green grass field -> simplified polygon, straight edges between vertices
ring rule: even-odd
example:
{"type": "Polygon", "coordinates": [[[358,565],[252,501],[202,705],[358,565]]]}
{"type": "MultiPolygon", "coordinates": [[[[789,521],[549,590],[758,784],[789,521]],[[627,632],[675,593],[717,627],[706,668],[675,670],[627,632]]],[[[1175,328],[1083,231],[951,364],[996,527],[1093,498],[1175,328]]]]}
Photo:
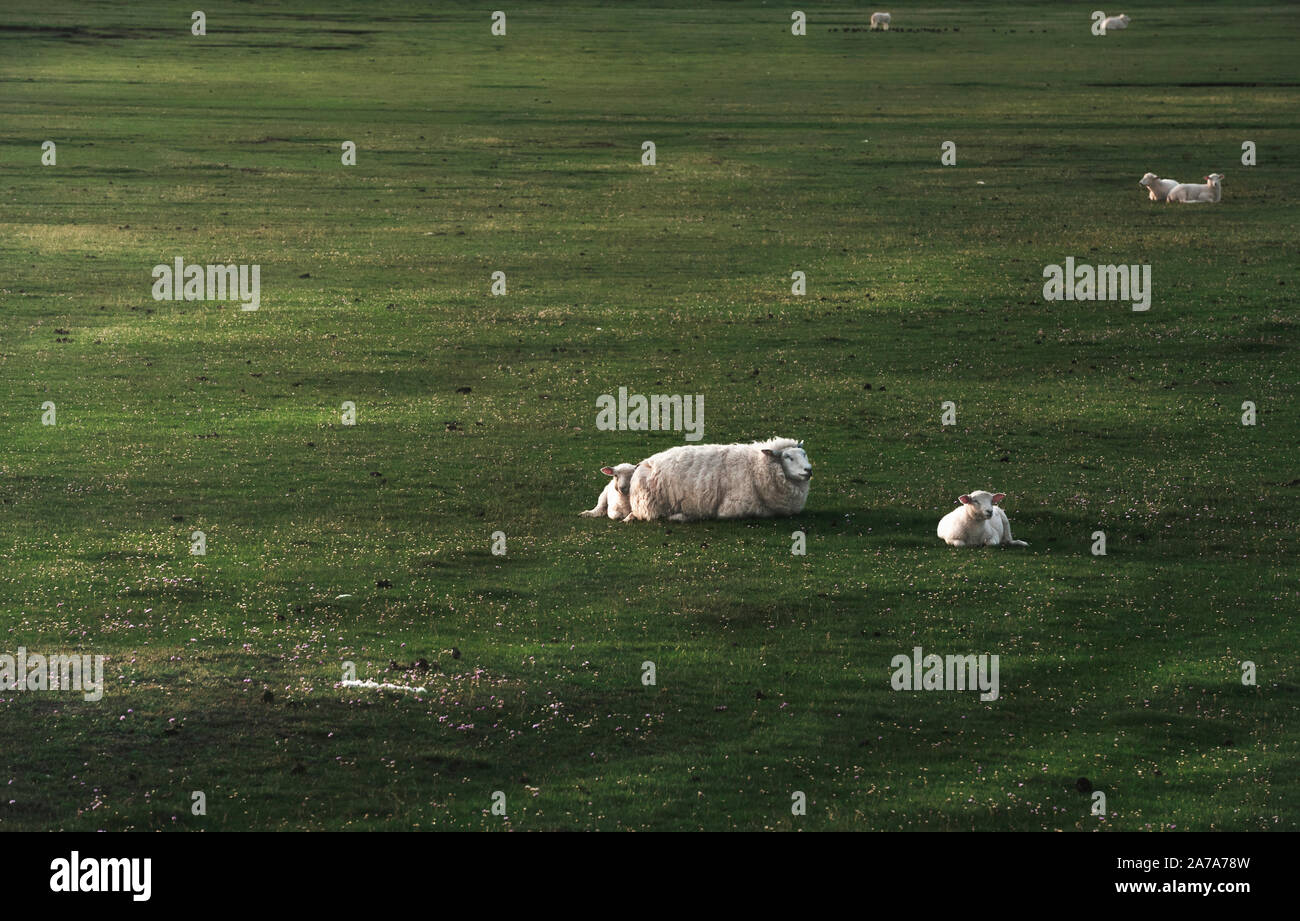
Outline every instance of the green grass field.
{"type": "Polygon", "coordinates": [[[966,4],[895,8],[892,32],[868,33],[869,5],[808,8],[807,35],[791,35],[790,4],[507,6],[507,35],[491,35],[491,7],[290,1],[275,4],[5,3],[0,30],[0,650],[104,655],[104,695],[0,691],[0,830],[317,829],[1295,830],[1297,784],[1300,327],[1295,320],[1300,7],[1165,3],[1134,9],[1128,31],[1094,38],[1086,4],[966,4]],[[597,469],[682,443],[681,433],[596,430],[596,398],[618,391],[705,395],[705,442],[802,437],[816,470],[806,510],[794,519],[678,524],[579,519],[606,483],[597,469]],[[152,266],[174,261],[261,265],[261,307],[152,299],[152,266]],[[1152,309],[1105,301],[1045,302],[1042,271],[1065,261],[1152,265],[1152,309]],[[891,689],[892,657],[932,652],[1000,656],[1000,697],[891,689]],[[1023,550],[954,551],[935,538],[936,521],[972,489],[999,489],[1023,550]],[[1136,181],[1148,170],[1186,180],[1226,173],[1219,205],[1152,204],[1136,181]],[[343,661],[361,678],[424,687],[422,695],[341,687],[343,661]],[[207,36],[189,33],[193,7],[206,10],[207,36]],[[1107,795],[1101,817],[1078,777],[1107,795]],[[807,556],[791,555],[793,530],[807,532],[807,556]],[[190,554],[191,531],[206,532],[207,555],[190,554]],[[1242,166],[1242,142],[1257,143],[1258,166],[1242,166]],[[957,166],[940,165],[942,142],[956,143],[957,166]],[[356,166],[341,164],[342,141],[357,143],[356,166]],[[43,141],[57,143],[57,164],[41,166],[43,141]],[[791,294],[792,272],[807,273],[807,295],[791,294]]]}

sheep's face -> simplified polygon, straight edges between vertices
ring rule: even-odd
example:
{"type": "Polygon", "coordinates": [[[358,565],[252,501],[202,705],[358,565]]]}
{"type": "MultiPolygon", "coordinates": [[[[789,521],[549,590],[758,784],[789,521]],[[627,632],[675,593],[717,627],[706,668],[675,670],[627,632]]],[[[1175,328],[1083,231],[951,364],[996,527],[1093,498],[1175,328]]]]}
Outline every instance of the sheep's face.
{"type": "Polygon", "coordinates": [[[1222,174],[1213,173],[1206,177],[1207,183],[1214,185],[1221,183],[1224,178],[1222,174]]]}
{"type": "Polygon", "coordinates": [[[764,453],[781,465],[784,474],[788,479],[799,482],[808,482],[812,474],[812,469],[806,453],[800,445],[778,451],[764,448],[764,453]]]}
{"type": "Polygon", "coordinates": [[[959,501],[966,506],[967,515],[977,519],[991,519],[994,514],[994,507],[1005,498],[1005,494],[993,494],[986,491],[980,490],[959,497],[959,501]]]}
{"type": "Polygon", "coordinates": [[[1119,18],[1126,26],[1130,21],[1131,23],[1131,18],[1126,14],[1122,14],[1119,18]]]}
{"type": "Polygon", "coordinates": [[[607,466],[601,468],[602,473],[613,478],[617,491],[626,497],[629,493],[631,479],[637,465],[623,463],[613,467],[607,466]]]}
{"type": "Polygon", "coordinates": [[[1139,182],[1140,185],[1149,187],[1154,183],[1159,181],[1159,177],[1155,174],[1148,171],[1139,182]]]}

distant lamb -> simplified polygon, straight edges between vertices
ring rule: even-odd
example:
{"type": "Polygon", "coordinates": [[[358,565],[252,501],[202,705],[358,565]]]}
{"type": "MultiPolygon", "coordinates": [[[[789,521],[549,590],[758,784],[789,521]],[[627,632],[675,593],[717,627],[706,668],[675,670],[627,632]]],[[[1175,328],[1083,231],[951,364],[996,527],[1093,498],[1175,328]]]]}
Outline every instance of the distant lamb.
{"type": "Polygon", "coordinates": [[[1111,16],[1103,20],[1102,25],[1103,31],[1106,32],[1125,29],[1131,20],[1128,15],[1111,16]]]}
{"type": "Polygon", "coordinates": [[[1165,201],[1169,192],[1179,184],[1176,180],[1163,179],[1148,171],[1139,182],[1140,185],[1146,187],[1151,201],[1165,201]]]}
{"type": "Polygon", "coordinates": [[[877,12],[872,14],[870,21],[870,28],[873,30],[890,30],[891,14],[887,12],[877,12]]]}
{"type": "Polygon", "coordinates": [[[597,505],[592,509],[579,513],[584,517],[596,517],[607,516],[612,519],[622,520],[631,512],[628,497],[632,475],[636,468],[633,464],[623,463],[613,467],[607,466],[600,468],[600,472],[612,478],[601,493],[597,505]]]}
{"type": "Polygon", "coordinates": [[[942,518],[937,529],[937,535],[951,547],[1004,546],[1028,546],[1026,542],[1013,539],[1007,514],[997,505],[1005,498],[1005,494],[994,494],[982,490],[958,497],[962,505],[942,518]]]}
{"type": "Polygon", "coordinates": [[[812,469],[801,442],[784,438],[774,438],[766,441],[743,444],[678,446],[656,454],[641,462],[631,480],[631,513],[624,521],[644,521],[666,518],[673,521],[785,516],[801,513],[807,499],[812,469]]]}
{"type": "Polygon", "coordinates": [[[1224,178],[1222,174],[1215,173],[1206,177],[1207,184],[1192,184],[1180,183],[1168,192],[1166,203],[1172,202],[1193,203],[1217,203],[1221,201],[1222,192],[1221,183],[1224,178]]]}

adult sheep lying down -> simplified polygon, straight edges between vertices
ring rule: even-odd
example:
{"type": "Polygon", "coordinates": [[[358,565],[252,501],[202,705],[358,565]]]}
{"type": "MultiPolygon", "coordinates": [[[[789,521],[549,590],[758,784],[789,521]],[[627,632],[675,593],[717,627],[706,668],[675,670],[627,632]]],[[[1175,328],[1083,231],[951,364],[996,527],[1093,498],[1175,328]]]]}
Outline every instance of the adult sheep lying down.
{"type": "Polygon", "coordinates": [[[766,441],[743,444],[678,446],[648,457],[638,465],[632,479],[630,495],[631,513],[624,521],[645,521],[663,518],[675,521],[785,516],[801,513],[806,502],[812,470],[801,442],[785,438],[774,438],[766,441]]]}

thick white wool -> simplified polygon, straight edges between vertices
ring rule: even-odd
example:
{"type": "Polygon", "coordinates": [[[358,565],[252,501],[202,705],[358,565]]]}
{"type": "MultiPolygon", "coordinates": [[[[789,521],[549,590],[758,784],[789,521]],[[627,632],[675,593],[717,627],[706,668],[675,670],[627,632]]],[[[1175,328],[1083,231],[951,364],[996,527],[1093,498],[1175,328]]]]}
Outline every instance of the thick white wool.
{"type": "Polygon", "coordinates": [[[676,521],[795,515],[804,509],[812,469],[799,442],[785,438],[776,438],[745,444],[677,446],[649,457],[638,466],[632,479],[630,520],[652,520],[665,517],[676,521]],[[774,452],[776,456],[763,453],[765,449],[774,452]]]}

